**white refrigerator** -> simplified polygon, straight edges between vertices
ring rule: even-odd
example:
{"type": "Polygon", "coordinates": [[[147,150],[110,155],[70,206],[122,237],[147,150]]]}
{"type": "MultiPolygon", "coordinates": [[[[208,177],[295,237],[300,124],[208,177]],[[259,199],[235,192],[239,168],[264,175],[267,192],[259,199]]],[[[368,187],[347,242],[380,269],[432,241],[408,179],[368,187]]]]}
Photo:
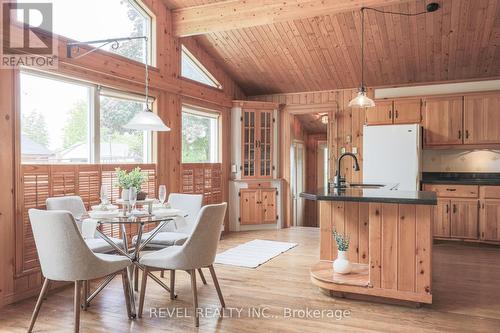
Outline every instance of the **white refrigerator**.
{"type": "Polygon", "coordinates": [[[421,129],[420,125],[414,124],[408,125],[396,125],[364,126],[363,137],[363,183],[399,184],[397,190],[408,191],[418,191],[419,187],[421,168],[420,169],[421,151],[421,129]]]}

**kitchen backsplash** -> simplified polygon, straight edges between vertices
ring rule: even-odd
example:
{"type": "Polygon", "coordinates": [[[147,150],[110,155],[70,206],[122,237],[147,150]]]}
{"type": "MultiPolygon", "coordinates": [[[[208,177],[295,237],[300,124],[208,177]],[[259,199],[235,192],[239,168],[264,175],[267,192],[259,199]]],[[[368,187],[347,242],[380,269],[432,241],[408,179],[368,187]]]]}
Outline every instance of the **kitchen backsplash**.
{"type": "Polygon", "coordinates": [[[500,172],[500,150],[443,150],[438,149],[434,150],[424,150],[422,156],[422,171],[425,172],[500,172]]]}

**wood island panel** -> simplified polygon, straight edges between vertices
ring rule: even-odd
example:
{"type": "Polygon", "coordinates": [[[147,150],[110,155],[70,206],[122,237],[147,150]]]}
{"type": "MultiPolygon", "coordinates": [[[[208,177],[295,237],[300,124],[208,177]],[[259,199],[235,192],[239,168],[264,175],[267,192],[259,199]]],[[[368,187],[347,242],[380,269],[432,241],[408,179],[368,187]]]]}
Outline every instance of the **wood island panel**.
{"type": "Polygon", "coordinates": [[[431,284],[431,266],[433,205],[382,203],[320,201],[320,224],[321,228],[320,247],[320,258],[323,262],[335,260],[337,253],[337,249],[332,234],[334,229],[345,232],[351,237],[351,246],[348,252],[349,259],[355,264],[367,264],[369,283],[366,287],[354,284],[349,284],[349,278],[345,278],[341,283],[333,281],[329,283],[324,280],[320,282],[312,273],[311,280],[320,287],[329,290],[362,294],[425,303],[432,303],[431,284]]]}

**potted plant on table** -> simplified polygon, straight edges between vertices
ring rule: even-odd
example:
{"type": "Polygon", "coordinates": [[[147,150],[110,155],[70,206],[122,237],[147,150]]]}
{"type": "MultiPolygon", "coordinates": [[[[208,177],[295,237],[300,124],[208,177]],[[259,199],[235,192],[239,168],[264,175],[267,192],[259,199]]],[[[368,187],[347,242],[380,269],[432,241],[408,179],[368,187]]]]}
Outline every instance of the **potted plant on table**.
{"type": "Polygon", "coordinates": [[[347,274],[351,272],[352,266],[347,257],[347,252],[349,248],[350,240],[348,235],[342,233],[338,233],[335,229],[333,233],[334,238],[337,245],[338,251],[337,259],[334,260],[333,264],[333,268],[334,272],[342,274],[347,274]]]}
{"type": "Polygon", "coordinates": [[[122,189],[121,199],[128,202],[129,196],[129,188],[136,188],[139,192],[137,194],[137,200],[145,200],[147,196],[147,192],[140,191],[141,187],[146,181],[146,174],[142,173],[140,167],[135,167],[132,171],[128,172],[119,168],[115,169],[117,176],[117,182],[118,186],[122,189]]]}

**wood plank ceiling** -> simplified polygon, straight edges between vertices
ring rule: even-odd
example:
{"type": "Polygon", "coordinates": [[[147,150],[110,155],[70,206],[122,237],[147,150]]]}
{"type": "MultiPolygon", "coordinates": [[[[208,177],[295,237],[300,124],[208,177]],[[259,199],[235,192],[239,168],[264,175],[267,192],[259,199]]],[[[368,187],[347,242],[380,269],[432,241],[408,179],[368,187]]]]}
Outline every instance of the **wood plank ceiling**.
{"type": "MultiPolygon", "coordinates": [[[[382,14],[371,11],[366,11],[365,72],[367,85],[372,87],[454,80],[476,79],[500,76],[500,0],[439,0],[441,8],[432,14],[410,17],[382,14]]],[[[268,25],[214,33],[194,37],[221,65],[238,83],[247,95],[325,90],[358,87],[360,78],[361,54],[360,50],[361,20],[360,11],[276,23],[268,25]]],[[[416,0],[398,5],[379,8],[387,11],[416,12],[424,11],[428,1],[416,0]]],[[[170,9],[217,2],[218,0],[164,0],[170,9]]]]}

